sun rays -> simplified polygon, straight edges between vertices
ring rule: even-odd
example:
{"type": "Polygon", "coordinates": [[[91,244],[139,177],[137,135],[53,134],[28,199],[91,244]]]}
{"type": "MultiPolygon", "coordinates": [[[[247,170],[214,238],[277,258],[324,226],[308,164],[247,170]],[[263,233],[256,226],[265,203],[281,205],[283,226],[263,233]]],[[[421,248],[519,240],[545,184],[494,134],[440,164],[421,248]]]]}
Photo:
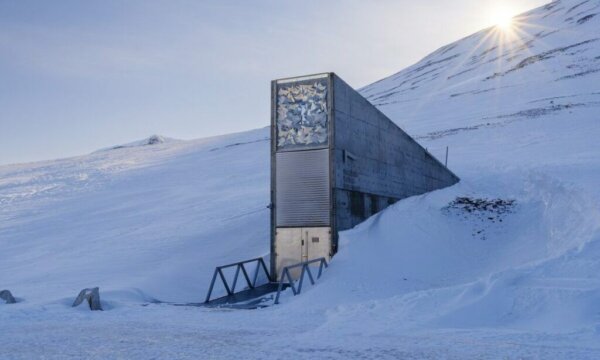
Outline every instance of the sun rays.
{"type": "Polygon", "coordinates": [[[496,26],[499,30],[504,31],[510,31],[513,24],[513,16],[515,15],[512,11],[507,8],[498,8],[491,11],[490,17],[490,22],[496,26]]]}
{"type": "Polygon", "coordinates": [[[497,81],[502,82],[503,76],[510,72],[521,60],[534,55],[534,46],[539,49],[546,48],[543,38],[556,29],[541,25],[539,19],[543,16],[539,12],[533,13],[527,13],[515,16],[509,11],[500,11],[495,18],[491,27],[471,36],[471,40],[465,39],[461,42],[468,47],[456,60],[449,61],[445,69],[440,69],[445,76],[440,76],[436,82],[431,86],[432,90],[421,96],[413,110],[415,113],[432,102],[441,89],[448,86],[448,80],[453,79],[452,87],[457,88],[489,80],[496,79],[487,87],[498,88],[502,86],[497,81]],[[472,71],[476,68],[488,68],[488,71],[472,71]],[[471,76],[457,77],[461,74],[472,74],[471,76]]]}
{"type": "MultiPolygon", "coordinates": [[[[522,72],[517,71],[521,62],[549,48],[544,38],[560,29],[548,24],[555,24],[544,20],[551,9],[541,8],[518,15],[508,10],[499,10],[494,17],[490,17],[489,27],[448,46],[425,58],[420,64],[425,70],[412,69],[403,73],[394,86],[394,92],[414,90],[415,97],[411,101],[414,105],[406,116],[412,117],[424,108],[444,99],[448,95],[444,89],[452,89],[456,92],[484,89],[495,92],[494,97],[499,96],[506,84],[519,83],[522,72]],[[419,92],[415,82],[424,81],[430,81],[427,92],[419,92]],[[426,71],[432,74],[425,77],[426,71]]],[[[483,12],[482,17],[487,15],[483,12]]]]}

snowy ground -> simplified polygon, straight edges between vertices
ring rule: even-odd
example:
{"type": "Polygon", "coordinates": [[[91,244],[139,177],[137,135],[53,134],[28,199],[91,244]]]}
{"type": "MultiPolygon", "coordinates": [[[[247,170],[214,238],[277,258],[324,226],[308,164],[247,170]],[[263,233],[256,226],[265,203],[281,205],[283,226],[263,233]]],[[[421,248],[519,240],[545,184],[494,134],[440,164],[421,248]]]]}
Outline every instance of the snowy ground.
{"type": "Polygon", "coordinates": [[[101,358],[328,358],[335,359],[358,358],[483,358],[600,359],[600,145],[600,40],[600,15],[600,1],[558,1],[521,17],[531,35],[498,47],[501,39],[488,29],[439,50],[414,66],[360,90],[440,159],[449,145],[449,167],[463,179],[454,187],[401,201],[352,230],[342,233],[340,251],[317,286],[296,297],[285,294],[281,305],[253,311],[234,311],[156,304],[152,301],[197,302],[203,299],[214,266],[268,253],[269,146],[267,129],[195,141],[164,140],[151,145],[138,142],[76,158],[0,167],[0,288],[8,288],[22,301],[13,305],[0,305],[0,359],[101,358]],[[79,289],[99,285],[105,311],[93,313],[69,307],[79,289]]]}

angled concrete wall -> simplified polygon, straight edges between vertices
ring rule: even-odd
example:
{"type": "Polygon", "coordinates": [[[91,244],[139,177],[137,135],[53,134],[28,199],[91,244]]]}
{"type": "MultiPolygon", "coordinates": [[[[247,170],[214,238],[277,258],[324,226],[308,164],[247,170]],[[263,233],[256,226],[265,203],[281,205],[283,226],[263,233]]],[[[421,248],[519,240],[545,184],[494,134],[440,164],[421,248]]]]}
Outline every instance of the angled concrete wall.
{"type": "Polygon", "coordinates": [[[458,182],[459,178],[449,170],[362,96],[334,74],[333,79],[333,141],[331,148],[334,181],[335,227],[338,231],[350,228],[377,212],[398,200],[449,186],[458,182]]]}
{"type": "Polygon", "coordinates": [[[272,133],[271,150],[271,274],[276,275],[282,265],[316,257],[330,257],[337,252],[338,232],[354,226],[398,200],[452,185],[459,181],[457,177],[368,101],[332,72],[272,81],[271,114],[272,133]],[[311,254],[312,249],[317,249],[319,254],[311,254]]]}

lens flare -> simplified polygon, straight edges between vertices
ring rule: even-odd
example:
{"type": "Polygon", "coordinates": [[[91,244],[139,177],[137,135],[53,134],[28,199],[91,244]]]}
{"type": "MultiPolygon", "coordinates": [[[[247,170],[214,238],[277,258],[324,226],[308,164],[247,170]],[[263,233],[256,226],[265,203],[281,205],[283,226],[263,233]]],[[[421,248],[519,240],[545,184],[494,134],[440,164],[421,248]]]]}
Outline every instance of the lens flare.
{"type": "Polygon", "coordinates": [[[490,19],[491,23],[501,30],[506,31],[510,30],[513,25],[513,16],[514,12],[510,11],[510,9],[504,8],[496,8],[491,11],[490,15],[490,19]]]}

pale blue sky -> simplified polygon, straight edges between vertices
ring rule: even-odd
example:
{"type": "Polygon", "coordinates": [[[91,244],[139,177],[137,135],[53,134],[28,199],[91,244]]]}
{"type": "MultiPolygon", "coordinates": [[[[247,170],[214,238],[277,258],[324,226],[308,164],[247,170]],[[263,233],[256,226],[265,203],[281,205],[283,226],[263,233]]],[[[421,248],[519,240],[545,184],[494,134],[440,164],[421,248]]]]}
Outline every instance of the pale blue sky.
{"type": "Polygon", "coordinates": [[[140,139],[155,134],[184,139],[189,139],[240,131],[265,126],[269,123],[269,80],[277,78],[333,70],[357,89],[410,65],[439,47],[490,25],[490,18],[499,6],[516,13],[545,4],[547,0],[407,0],[199,1],[108,1],[57,1],[0,0],[0,164],[23,162],[84,154],[99,148],[140,139]]]}

